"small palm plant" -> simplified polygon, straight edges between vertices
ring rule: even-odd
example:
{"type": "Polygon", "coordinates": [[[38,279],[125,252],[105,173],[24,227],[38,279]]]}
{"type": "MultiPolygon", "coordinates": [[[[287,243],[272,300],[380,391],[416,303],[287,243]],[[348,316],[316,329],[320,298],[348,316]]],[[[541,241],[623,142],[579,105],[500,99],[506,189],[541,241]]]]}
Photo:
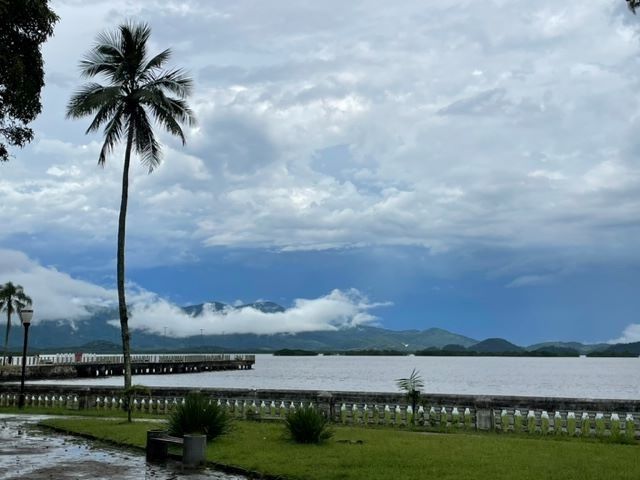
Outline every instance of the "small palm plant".
{"type": "MultiPolygon", "coordinates": [[[[421,395],[421,391],[424,387],[424,382],[419,372],[414,368],[408,378],[401,378],[396,380],[396,384],[399,389],[404,392],[411,405],[414,412],[421,395]]],[[[414,422],[416,417],[414,415],[414,422]]]]}

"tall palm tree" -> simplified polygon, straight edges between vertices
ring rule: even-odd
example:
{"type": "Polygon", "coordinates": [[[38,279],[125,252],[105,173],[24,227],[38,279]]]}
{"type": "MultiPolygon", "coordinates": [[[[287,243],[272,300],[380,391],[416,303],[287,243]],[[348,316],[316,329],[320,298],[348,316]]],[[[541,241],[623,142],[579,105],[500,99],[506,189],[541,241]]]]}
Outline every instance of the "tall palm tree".
{"type": "Polygon", "coordinates": [[[104,166],[107,157],[118,143],[126,140],[117,240],[117,285],[124,365],[124,381],[125,391],[131,390],[130,338],[127,308],[125,297],[125,236],[131,152],[137,153],[141,161],[151,173],[159,164],[161,159],[160,145],[155,136],[152,120],[185,143],[185,138],[181,124],[193,125],[195,120],[186,100],[192,89],[192,81],[181,69],[167,70],[163,68],[171,54],[169,48],[148,59],[147,44],[151,31],[147,24],[126,22],[120,25],[116,30],[100,34],[95,45],[81,61],[81,73],[86,78],[103,77],[109,84],[87,83],[74,93],[67,106],[67,118],[94,117],[86,132],[93,132],[103,127],[104,142],[98,160],[99,166],[104,166]]]}
{"type": "Polygon", "coordinates": [[[5,364],[7,356],[8,344],[9,337],[11,326],[11,315],[32,304],[32,299],[24,293],[23,287],[19,285],[15,285],[11,282],[8,282],[1,286],[0,287],[0,312],[6,311],[7,317],[7,323],[6,325],[2,364],[5,364]]]}

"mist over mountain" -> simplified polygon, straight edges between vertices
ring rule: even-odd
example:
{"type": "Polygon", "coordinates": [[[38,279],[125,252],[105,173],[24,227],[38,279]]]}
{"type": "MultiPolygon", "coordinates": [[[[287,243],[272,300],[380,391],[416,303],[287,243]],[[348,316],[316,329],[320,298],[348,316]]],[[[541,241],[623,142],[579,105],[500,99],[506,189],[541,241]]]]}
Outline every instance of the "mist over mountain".
{"type": "MultiPolygon", "coordinates": [[[[235,333],[208,335],[203,328],[202,334],[177,337],[170,334],[174,317],[157,318],[160,334],[141,329],[132,330],[132,348],[139,350],[180,350],[243,351],[268,352],[283,349],[296,349],[318,351],[377,350],[390,350],[412,352],[430,349],[447,352],[466,351],[490,354],[514,353],[544,349],[571,350],[584,354],[609,348],[606,344],[585,345],[577,342],[548,342],[535,344],[525,348],[499,338],[492,338],[481,341],[438,328],[397,331],[368,325],[348,326],[333,329],[292,333],[259,334],[251,333],[235,333]],[[164,334],[165,325],[168,333],[164,334]]],[[[30,331],[30,348],[43,350],[50,349],[81,348],[87,351],[117,351],[120,343],[117,308],[91,306],[87,308],[91,316],[78,320],[40,321],[30,331]]],[[[287,312],[286,308],[274,302],[262,301],[234,306],[216,301],[180,307],[180,311],[195,320],[211,313],[222,315],[246,309],[252,309],[263,314],[274,315],[272,321],[278,321],[278,315],[287,312]]],[[[16,326],[11,330],[10,347],[16,351],[21,347],[22,329],[16,326]]],[[[619,349],[611,351],[624,351],[624,347],[619,349]]]]}

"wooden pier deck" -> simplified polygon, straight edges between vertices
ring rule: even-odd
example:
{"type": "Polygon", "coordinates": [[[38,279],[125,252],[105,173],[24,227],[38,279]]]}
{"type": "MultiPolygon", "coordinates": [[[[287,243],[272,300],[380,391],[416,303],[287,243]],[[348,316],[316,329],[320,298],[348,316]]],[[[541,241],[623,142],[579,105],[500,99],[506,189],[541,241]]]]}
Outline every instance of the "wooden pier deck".
{"type": "MultiPolygon", "coordinates": [[[[93,378],[111,376],[120,376],[124,374],[124,363],[122,355],[110,355],[88,354],[65,354],[43,355],[27,357],[27,364],[26,375],[28,379],[81,378],[93,378]]],[[[252,368],[255,362],[255,355],[203,354],[133,354],[132,359],[132,375],[194,373],[198,372],[232,370],[247,370],[252,368]]],[[[13,381],[20,378],[21,370],[21,358],[12,358],[12,364],[0,367],[0,380],[13,381]]]]}

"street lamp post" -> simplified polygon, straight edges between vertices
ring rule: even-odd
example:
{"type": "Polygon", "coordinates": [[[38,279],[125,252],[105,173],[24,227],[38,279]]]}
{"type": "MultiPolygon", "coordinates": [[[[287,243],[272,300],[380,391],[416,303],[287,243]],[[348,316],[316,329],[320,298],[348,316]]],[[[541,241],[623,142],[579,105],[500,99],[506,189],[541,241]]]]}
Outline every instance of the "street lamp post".
{"type": "Polygon", "coordinates": [[[24,341],[23,346],[22,367],[21,382],[19,400],[18,405],[19,409],[23,409],[25,402],[25,395],[24,391],[25,387],[26,363],[27,350],[28,340],[28,332],[29,328],[33,315],[33,309],[24,309],[19,311],[19,315],[23,326],[24,326],[24,341]]]}

